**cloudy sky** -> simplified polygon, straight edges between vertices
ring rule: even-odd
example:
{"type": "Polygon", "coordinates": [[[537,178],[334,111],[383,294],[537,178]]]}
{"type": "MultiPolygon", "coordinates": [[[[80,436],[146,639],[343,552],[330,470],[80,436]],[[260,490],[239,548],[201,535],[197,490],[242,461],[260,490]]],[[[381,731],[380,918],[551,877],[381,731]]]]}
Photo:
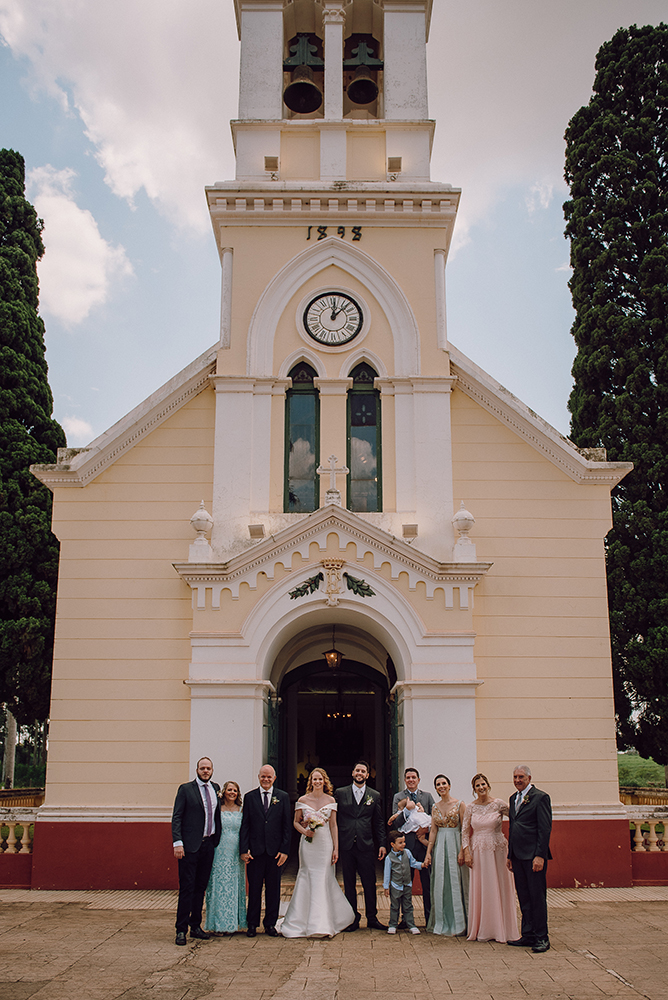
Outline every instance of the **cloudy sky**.
{"type": "MultiPolygon", "coordinates": [[[[41,311],[46,323],[49,368],[56,416],[66,429],[70,445],[85,445],[218,339],[219,265],[203,192],[204,185],[235,176],[228,120],[236,116],[239,50],[231,0],[0,0],[0,145],[21,151],[26,160],[29,196],[45,223],[46,254],[40,265],[41,311]]],[[[448,322],[450,338],[458,347],[565,434],[573,353],[567,243],[563,238],[563,134],[570,117],[590,98],[596,51],[619,27],[668,20],[666,0],[435,0],[429,49],[430,114],[438,121],[431,177],[463,188],[455,246],[448,267],[448,322]]]]}

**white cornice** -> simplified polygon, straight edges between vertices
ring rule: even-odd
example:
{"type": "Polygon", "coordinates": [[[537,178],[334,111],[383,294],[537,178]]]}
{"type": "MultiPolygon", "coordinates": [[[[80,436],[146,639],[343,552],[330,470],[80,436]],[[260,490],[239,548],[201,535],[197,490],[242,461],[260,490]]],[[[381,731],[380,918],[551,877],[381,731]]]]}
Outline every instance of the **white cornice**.
{"type": "Polygon", "coordinates": [[[601,484],[613,488],[633,468],[633,464],[626,462],[596,462],[585,458],[572,442],[566,438],[451,344],[449,350],[452,374],[457,378],[457,387],[502,422],[577,483],[601,484]]]}
{"type": "Polygon", "coordinates": [[[209,349],[86,447],[81,449],[58,449],[58,463],[53,465],[34,465],[30,467],[32,473],[51,490],[57,487],[82,487],[86,485],[129,449],[209,385],[209,378],[216,366],[217,344],[209,349]]]}
{"type": "Polygon", "coordinates": [[[454,225],[461,192],[447,185],[433,184],[343,182],[330,183],[260,182],[222,182],[205,190],[213,226],[286,226],[322,224],[341,224],[380,227],[406,228],[410,227],[451,229],[454,225]]]}

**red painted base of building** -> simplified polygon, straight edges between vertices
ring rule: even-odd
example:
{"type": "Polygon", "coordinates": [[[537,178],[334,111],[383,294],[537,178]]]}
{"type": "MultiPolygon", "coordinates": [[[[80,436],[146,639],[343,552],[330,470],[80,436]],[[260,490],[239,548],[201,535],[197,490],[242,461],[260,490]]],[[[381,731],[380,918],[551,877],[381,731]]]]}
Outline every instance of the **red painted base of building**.
{"type": "MultiPolygon", "coordinates": [[[[45,889],[87,889],[92,890],[119,889],[175,889],[178,885],[177,865],[173,856],[170,825],[166,823],[60,823],[44,821],[36,824],[32,856],[0,856],[0,884],[45,889]]],[[[548,867],[548,883],[550,887],[668,885],[668,853],[631,853],[629,826],[625,820],[559,820],[554,822],[551,843],[553,858],[548,867]]]]}
{"type": "Polygon", "coordinates": [[[164,823],[63,823],[46,821],[36,823],[33,847],[32,889],[126,890],[131,889],[174,889],[178,887],[177,863],[173,854],[170,824],[164,823]]]}

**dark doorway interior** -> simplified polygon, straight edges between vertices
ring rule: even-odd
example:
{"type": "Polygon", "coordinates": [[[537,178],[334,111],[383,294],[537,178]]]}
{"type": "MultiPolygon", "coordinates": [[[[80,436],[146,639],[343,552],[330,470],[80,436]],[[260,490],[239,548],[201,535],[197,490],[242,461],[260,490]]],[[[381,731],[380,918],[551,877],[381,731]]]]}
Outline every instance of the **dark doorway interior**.
{"type": "Polygon", "coordinates": [[[340,669],[330,670],[323,660],[304,664],[289,672],[284,678],[279,691],[279,773],[283,775],[292,799],[296,799],[304,792],[308,775],[315,766],[324,767],[335,788],[350,782],[353,764],[360,758],[369,762],[371,773],[370,784],[381,792],[386,803],[390,773],[389,748],[389,690],[386,676],[364,664],[345,659],[340,669]]]}

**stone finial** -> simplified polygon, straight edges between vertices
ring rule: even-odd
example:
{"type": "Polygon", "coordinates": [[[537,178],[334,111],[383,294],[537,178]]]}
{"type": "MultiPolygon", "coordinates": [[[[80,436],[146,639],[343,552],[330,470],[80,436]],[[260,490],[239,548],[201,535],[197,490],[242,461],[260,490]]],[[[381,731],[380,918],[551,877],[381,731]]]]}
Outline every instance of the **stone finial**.
{"type": "Polygon", "coordinates": [[[475,523],[475,519],[470,511],[468,511],[462,501],[459,509],[452,519],[452,524],[459,533],[459,536],[455,543],[454,547],[453,558],[455,562],[476,562],[477,558],[475,545],[469,537],[469,532],[475,523]]]}
{"type": "Polygon", "coordinates": [[[196,533],[195,541],[189,546],[189,562],[209,562],[213,560],[213,551],[209,542],[206,537],[210,532],[214,523],[213,519],[206,509],[202,500],[199,507],[190,519],[190,523],[193,529],[196,533]]]}

